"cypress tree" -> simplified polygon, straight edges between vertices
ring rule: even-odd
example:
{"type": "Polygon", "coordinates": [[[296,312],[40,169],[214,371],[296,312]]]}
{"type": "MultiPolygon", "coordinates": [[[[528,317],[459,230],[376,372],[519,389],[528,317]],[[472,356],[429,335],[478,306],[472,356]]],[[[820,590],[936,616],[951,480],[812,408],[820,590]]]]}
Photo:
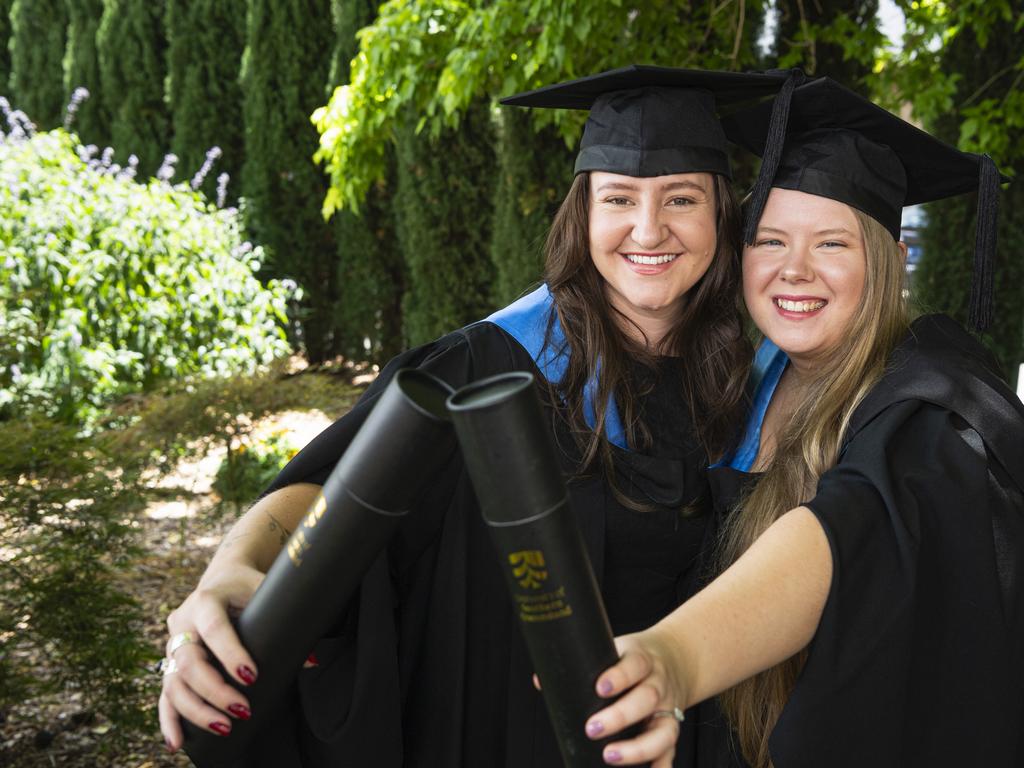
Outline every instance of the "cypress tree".
{"type": "Polygon", "coordinates": [[[304,288],[300,339],[310,360],[318,363],[337,353],[338,345],[333,316],[337,295],[337,272],[334,227],[323,220],[321,208],[326,191],[326,179],[311,160],[320,139],[310,120],[311,113],[322,104],[335,40],[332,25],[323,21],[330,18],[330,0],[250,0],[242,72],[243,108],[245,127],[245,157],[242,174],[242,191],[247,200],[246,223],[254,238],[269,249],[270,267],[275,274],[293,278],[304,288]]]}
{"type": "Polygon", "coordinates": [[[239,184],[244,153],[241,88],[238,81],[245,41],[246,0],[167,0],[166,26],[168,42],[168,69],[167,92],[173,135],[171,149],[178,156],[180,173],[191,176],[203,165],[207,151],[215,145],[223,151],[214,172],[208,174],[201,188],[212,201],[217,197],[217,176],[224,171],[235,183],[232,190],[239,184]]]}
{"type": "Polygon", "coordinates": [[[494,270],[489,255],[493,209],[494,169],[493,129],[488,105],[480,104],[469,110],[458,130],[446,132],[434,143],[406,128],[397,146],[397,187],[395,203],[398,240],[405,258],[407,277],[403,308],[406,342],[418,345],[484,316],[495,306],[490,296],[494,270]]]}
{"type": "MultiPolygon", "coordinates": [[[[402,256],[397,243],[390,201],[395,183],[392,151],[388,179],[371,189],[358,215],[346,210],[339,211],[334,217],[338,247],[338,298],[334,320],[338,337],[338,351],[350,359],[365,359],[381,362],[395,355],[402,348],[402,324],[401,303],[404,281],[402,256]]],[[[333,0],[333,11],[337,37],[330,77],[330,88],[348,82],[350,62],[359,48],[355,33],[374,20],[379,0],[333,0]]]]}
{"type": "Polygon", "coordinates": [[[103,0],[66,0],[68,15],[67,45],[64,60],[64,92],[69,97],[78,87],[85,87],[91,96],[79,106],[72,126],[84,143],[92,143],[102,146],[110,143],[110,118],[103,104],[97,42],[97,34],[103,10],[103,0]]]}
{"type": "Polygon", "coordinates": [[[496,305],[508,304],[541,279],[543,266],[543,246],[551,221],[571,183],[573,175],[573,155],[559,135],[550,127],[535,133],[527,111],[515,108],[503,108],[501,112],[501,132],[497,150],[499,172],[496,184],[494,220],[490,251],[495,273],[492,299],[496,305]]]}
{"type": "Polygon", "coordinates": [[[13,0],[0,0],[0,95],[10,96],[9,88],[11,69],[10,44],[11,40],[11,13],[13,0]]]}
{"type": "Polygon", "coordinates": [[[11,34],[10,43],[10,92],[15,106],[24,111],[39,128],[48,129],[61,124],[65,102],[62,65],[66,41],[67,19],[65,0],[14,0],[10,13],[11,34]]]}
{"type": "Polygon", "coordinates": [[[103,13],[97,35],[103,102],[111,117],[111,143],[116,152],[116,161],[124,165],[131,153],[138,156],[140,173],[147,175],[155,173],[170,145],[170,120],[164,97],[166,70],[166,40],[163,24],[165,9],[164,0],[105,0],[103,13]]]}
{"type": "MultiPolygon", "coordinates": [[[[926,221],[921,234],[922,258],[914,278],[915,295],[923,310],[947,312],[966,325],[972,273],[977,196],[973,193],[926,205],[926,221]]],[[[1024,361],[1024,260],[1020,257],[1024,242],[1024,187],[1015,182],[1002,188],[999,198],[997,277],[995,281],[995,322],[983,340],[999,359],[1011,383],[1016,380],[1019,365],[1024,361]]],[[[1015,60],[1024,46],[1024,30],[1014,31],[1012,25],[995,24],[990,31],[986,45],[983,49],[969,30],[963,31],[950,43],[943,56],[943,69],[961,73],[953,103],[961,105],[987,83],[985,98],[1003,99],[1013,86],[1016,74],[1006,64],[1015,60]]],[[[960,128],[960,114],[950,111],[928,128],[944,140],[956,145],[960,128]]],[[[1017,128],[1016,140],[1009,143],[1014,152],[1024,138],[1017,128]]]]}

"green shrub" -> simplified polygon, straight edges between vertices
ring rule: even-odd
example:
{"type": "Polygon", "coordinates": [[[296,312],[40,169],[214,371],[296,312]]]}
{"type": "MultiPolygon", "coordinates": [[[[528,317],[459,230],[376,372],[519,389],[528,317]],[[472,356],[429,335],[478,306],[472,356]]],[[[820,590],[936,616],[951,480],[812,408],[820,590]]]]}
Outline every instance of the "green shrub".
{"type": "Polygon", "coordinates": [[[212,487],[220,496],[222,501],[237,505],[251,503],[269,484],[297,451],[284,434],[274,434],[262,441],[256,442],[244,442],[237,446],[229,446],[225,457],[218,469],[212,487]]]}
{"type": "Polygon", "coordinates": [[[0,423],[0,552],[0,712],[27,697],[57,690],[80,689],[89,703],[117,722],[127,725],[140,725],[143,717],[136,703],[141,683],[138,672],[156,655],[140,635],[141,613],[119,578],[135,550],[129,513],[139,502],[140,464],[111,449],[108,439],[84,439],[75,428],[36,415],[0,423]],[[46,664],[35,664],[34,658],[47,658],[46,664]]]}
{"type": "Polygon", "coordinates": [[[89,422],[113,398],[183,377],[221,375],[250,370],[290,351],[282,330],[290,286],[272,281],[265,287],[255,278],[263,253],[242,239],[237,211],[216,209],[190,190],[157,181],[135,182],[133,168],[121,169],[96,158],[69,133],[57,131],[0,141],[0,295],[0,419],[35,410],[67,422],[89,422]]]}

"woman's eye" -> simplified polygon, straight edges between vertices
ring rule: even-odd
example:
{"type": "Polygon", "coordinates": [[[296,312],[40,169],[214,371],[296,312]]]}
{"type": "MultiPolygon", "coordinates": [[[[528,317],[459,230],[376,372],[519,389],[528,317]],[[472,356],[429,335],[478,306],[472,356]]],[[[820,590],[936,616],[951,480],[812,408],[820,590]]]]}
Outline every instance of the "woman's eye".
{"type": "Polygon", "coordinates": [[[692,199],[687,197],[676,197],[669,200],[669,205],[675,207],[684,207],[692,205],[696,202],[692,199]]]}
{"type": "Polygon", "coordinates": [[[755,247],[777,247],[782,245],[782,242],[780,240],[772,238],[767,238],[755,242],[755,247]]]}
{"type": "Polygon", "coordinates": [[[839,241],[825,241],[822,245],[822,247],[829,248],[841,248],[846,247],[846,243],[839,241]]]}
{"type": "Polygon", "coordinates": [[[624,197],[610,197],[605,199],[605,202],[612,205],[626,205],[630,202],[628,198],[624,197]]]}

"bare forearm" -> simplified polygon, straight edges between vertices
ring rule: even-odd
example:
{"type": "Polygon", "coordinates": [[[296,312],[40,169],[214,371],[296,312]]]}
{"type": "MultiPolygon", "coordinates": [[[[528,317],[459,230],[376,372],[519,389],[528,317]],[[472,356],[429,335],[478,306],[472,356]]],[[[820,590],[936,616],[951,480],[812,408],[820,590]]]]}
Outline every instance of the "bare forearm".
{"type": "Polygon", "coordinates": [[[722,575],[650,631],[655,642],[663,648],[683,690],[687,692],[687,705],[702,701],[786,659],[807,646],[816,631],[830,587],[832,575],[832,556],[825,534],[811,510],[801,506],[782,516],[722,575]]]}
{"type": "Polygon", "coordinates": [[[264,497],[250,508],[227,533],[207,569],[207,574],[238,563],[250,566],[265,573],[298,525],[321,490],[321,486],[303,483],[284,487],[264,497]]]}

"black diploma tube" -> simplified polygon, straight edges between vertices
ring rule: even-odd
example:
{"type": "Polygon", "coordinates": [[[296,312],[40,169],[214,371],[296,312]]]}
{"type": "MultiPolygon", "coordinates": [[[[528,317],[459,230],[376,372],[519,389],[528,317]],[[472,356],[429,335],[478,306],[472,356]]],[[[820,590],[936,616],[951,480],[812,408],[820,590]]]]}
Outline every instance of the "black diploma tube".
{"type": "Polygon", "coordinates": [[[607,704],[593,690],[599,674],[618,660],[612,634],[585,546],[569,506],[558,457],[529,373],[510,373],[489,378],[461,388],[447,401],[456,432],[487,526],[496,546],[534,668],[541,681],[543,694],[566,767],[602,766],[602,743],[589,740],[584,733],[585,720],[607,704]]]}
{"type": "Polygon", "coordinates": [[[225,674],[224,678],[249,698],[253,719],[233,721],[230,736],[213,735],[183,719],[186,752],[198,768],[241,768],[251,763],[245,757],[245,748],[256,733],[273,729],[275,711],[317,640],[332,628],[366,572],[391,537],[402,518],[456,447],[445,404],[452,389],[427,373],[409,369],[396,374],[339,461],[298,529],[293,533],[236,623],[239,637],[258,665],[258,680],[245,688],[225,674]]]}

